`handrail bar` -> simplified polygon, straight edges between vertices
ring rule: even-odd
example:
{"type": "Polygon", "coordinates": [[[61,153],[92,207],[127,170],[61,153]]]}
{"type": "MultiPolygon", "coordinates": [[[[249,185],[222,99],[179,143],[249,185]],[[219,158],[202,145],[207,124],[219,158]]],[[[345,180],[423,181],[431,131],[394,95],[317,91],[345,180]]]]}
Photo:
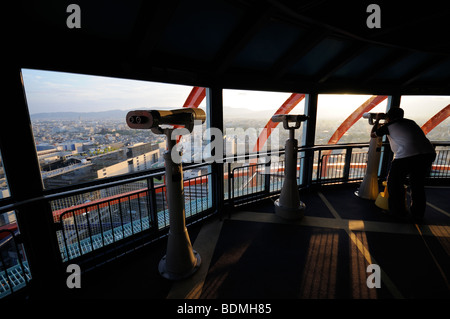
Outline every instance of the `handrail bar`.
{"type": "MultiPolygon", "coordinates": [[[[160,176],[164,173],[164,168],[158,168],[137,173],[101,179],[86,183],[72,185],[67,187],[48,190],[44,191],[43,195],[11,203],[12,198],[5,198],[0,201],[0,213],[6,212],[16,209],[21,206],[33,203],[37,201],[46,200],[48,201],[92,191],[96,190],[105,186],[110,187],[118,186],[125,183],[129,183],[160,176]],[[6,205],[1,205],[3,201],[6,205]]],[[[347,143],[345,144],[321,145],[317,145],[309,147],[299,147],[298,152],[309,151],[356,148],[368,147],[370,143],[347,143]]],[[[253,153],[224,157],[223,160],[224,165],[228,160],[251,159],[249,158],[269,156],[273,153],[284,154],[284,148],[277,151],[270,151],[262,153],[253,153]]],[[[183,164],[184,169],[191,169],[201,167],[212,164],[214,160],[206,159],[201,163],[189,163],[183,164]]],[[[445,142],[438,141],[432,143],[436,146],[450,146],[450,142],[445,142]]],[[[382,145],[387,145],[390,143],[386,142],[382,145]]]]}

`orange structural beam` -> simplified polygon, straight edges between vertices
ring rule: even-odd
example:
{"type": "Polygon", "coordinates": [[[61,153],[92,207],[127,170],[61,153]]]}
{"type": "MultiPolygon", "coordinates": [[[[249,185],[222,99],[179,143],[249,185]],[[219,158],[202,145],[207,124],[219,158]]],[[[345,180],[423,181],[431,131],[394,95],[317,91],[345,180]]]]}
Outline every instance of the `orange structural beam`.
{"type": "MultiPolygon", "coordinates": [[[[362,117],[364,113],[368,112],[376,106],[387,98],[387,96],[382,96],[374,95],[367,100],[352,113],[351,115],[346,118],[333,134],[327,144],[336,144],[349,129],[362,117]]],[[[323,158],[321,175],[326,176],[327,169],[328,157],[331,153],[331,149],[327,151],[323,152],[324,157],[323,158]]]]}
{"type": "Polygon", "coordinates": [[[450,116],[450,104],[449,104],[431,118],[421,127],[425,134],[427,134],[433,129],[450,116]]]}
{"type": "MultiPolygon", "coordinates": [[[[288,114],[299,102],[305,98],[305,94],[293,93],[280,107],[273,115],[284,114],[288,114]]],[[[272,131],[280,122],[273,122],[271,117],[268,122],[265,126],[263,130],[260,134],[253,149],[253,152],[257,152],[263,147],[266,142],[272,131]]]]}
{"type": "MultiPolygon", "coordinates": [[[[183,108],[188,107],[194,108],[198,108],[198,107],[206,96],[206,89],[203,87],[193,87],[183,106],[183,108]]],[[[177,139],[177,144],[181,139],[181,134],[177,139]]],[[[179,126],[174,126],[177,127],[181,127],[179,126]]]]}
{"type": "Polygon", "coordinates": [[[360,106],[348,117],[342,123],[331,137],[327,144],[336,144],[349,129],[361,118],[363,114],[371,110],[377,105],[383,101],[388,97],[386,96],[380,96],[374,95],[366,101],[360,106]]]}
{"type": "Polygon", "coordinates": [[[202,87],[193,87],[193,88],[190,93],[183,106],[184,107],[190,107],[197,108],[206,96],[206,89],[202,87]]]}

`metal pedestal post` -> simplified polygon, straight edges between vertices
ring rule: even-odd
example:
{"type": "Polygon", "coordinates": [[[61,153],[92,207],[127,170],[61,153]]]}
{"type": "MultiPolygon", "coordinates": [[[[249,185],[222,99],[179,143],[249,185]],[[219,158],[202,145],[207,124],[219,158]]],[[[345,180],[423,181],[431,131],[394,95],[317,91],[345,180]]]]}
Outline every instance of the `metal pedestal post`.
{"type": "Polygon", "coordinates": [[[172,129],[166,129],[165,132],[167,139],[167,150],[164,154],[165,166],[165,174],[170,224],[166,255],[161,260],[158,268],[161,275],[166,278],[172,280],[179,280],[187,277],[193,274],[200,267],[201,261],[200,255],[192,248],[185,222],[185,206],[183,184],[183,173],[181,164],[174,163],[171,156],[172,150],[175,144],[171,137],[172,129]]]}
{"type": "Polygon", "coordinates": [[[380,158],[381,150],[381,146],[382,142],[380,137],[372,138],[371,139],[369,146],[367,166],[365,175],[363,181],[358,189],[355,193],[356,196],[360,197],[365,199],[376,200],[379,193],[378,180],[378,170],[380,158]]]}
{"type": "Polygon", "coordinates": [[[282,218],[291,220],[303,218],[305,207],[306,207],[304,203],[300,201],[298,189],[296,173],[297,161],[298,143],[294,136],[295,127],[287,127],[287,123],[284,127],[289,129],[289,138],[286,142],[285,147],[285,178],[279,199],[275,200],[275,213],[282,218]]]}

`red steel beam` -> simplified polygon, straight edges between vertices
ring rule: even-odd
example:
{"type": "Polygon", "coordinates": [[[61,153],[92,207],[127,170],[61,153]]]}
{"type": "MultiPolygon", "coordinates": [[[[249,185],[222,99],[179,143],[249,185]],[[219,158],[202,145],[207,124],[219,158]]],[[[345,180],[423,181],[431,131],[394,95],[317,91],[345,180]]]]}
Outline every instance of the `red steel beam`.
{"type": "Polygon", "coordinates": [[[184,107],[188,107],[197,108],[206,96],[206,89],[202,87],[193,87],[193,88],[190,93],[183,106],[184,109],[184,107]]]}
{"type": "MultiPolygon", "coordinates": [[[[198,108],[198,107],[206,96],[206,89],[203,87],[193,87],[193,88],[190,93],[183,106],[183,108],[188,107],[194,108],[198,108]]],[[[177,143],[181,140],[181,136],[178,136],[177,143]]],[[[177,128],[181,126],[175,126],[177,128]]]]}
{"type": "MultiPolygon", "coordinates": [[[[355,110],[351,115],[346,118],[333,134],[327,144],[336,144],[349,129],[361,118],[363,114],[370,111],[376,106],[387,98],[387,96],[379,96],[375,95],[371,97],[355,110]]],[[[331,154],[331,150],[323,152],[324,158],[322,165],[322,169],[321,174],[323,177],[327,175],[327,163],[328,155],[331,154]]]]}
{"type": "Polygon", "coordinates": [[[450,104],[449,104],[431,118],[421,127],[425,134],[427,134],[433,129],[447,118],[450,116],[450,104]]]}
{"type": "MultiPolygon", "coordinates": [[[[280,107],[273,115],[284,114],[288,114],[299,102],[305,98],[305,94],[293,93],[280,107]]],[[[262,132],[261,132],[253,149],[253,153],[259,151],[264,145],[270,135],[272,131],[280,122],[273,122],[271,117],[268,122],[265,126],[262,132]]]]}
{"type": "Polygon", "coordinates": [[[386,96],[380,96],[374,95],[366,101],[360,106],[348,117],[342,123],[331,137],[327,144],[336,144],[349,129],[361,118],[363,114],[371,110],[377,105],[383,101],[388,97],[386,96]]]}

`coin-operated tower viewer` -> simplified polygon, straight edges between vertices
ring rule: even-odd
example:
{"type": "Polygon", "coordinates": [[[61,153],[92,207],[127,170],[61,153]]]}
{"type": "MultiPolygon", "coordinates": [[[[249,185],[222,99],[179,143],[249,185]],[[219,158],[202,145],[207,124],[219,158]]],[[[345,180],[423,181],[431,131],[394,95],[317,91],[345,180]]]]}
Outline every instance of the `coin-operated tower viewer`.
{"type": "MultiPolygon", "coordinates": [[[[378,177],[378,171],[380,159],[382,142],[382,137],[372,137],[370,141],[368,153],[367,166],[365,175],[361,184],[359,188],[355,193],[358,197],[366,199],[375,200],[379,194],[378,177]]],[[[375,125],[374,121],[378,113],[364,113],[362,118],[368,119],[369,125],[375,125]]],[[[379,117],[385,119],[385,113],[380,113],[379,117]]]]}
{"type": "Polygon", "coordinates": [[[282,122],[284,129],[289,130],[289,137],[286,141],[285,148],[285,171],[284,173],[285,177],[280,196],[275,202],[275,213],[282,218],[290,220],[298,219],[302,218],[306,207],[304,203],[300,201],[297,180],[297,164],[298,142],[294,135],[296,129],[300,128],[301,122],[306,120],[309,118],[304,115],[272,115],[272,121],[277,122],[282,122]],[[292,127],[289,123],[293,123],[292,127]]]}
{"type": "Polygon", "coordinates": [[[133,129],[149,129],[156,134],[165,134],[167,141],[167,149],[164,154],[165,168],[165,176],[169,214],[170,226],[166,254],[161,260],[159,264],[159,271],[162,276],[170,280],[178,280],[183,279],[193,274],[200,267],[201,261],[201,257],[192,247],[186,226],[185,217],[185,203],[183,187],[183,172],[181,163],[175,163],[172,158],[172,151],[175,146],[176,141],[171,138],[173,130],[180,126],[184,126],[191,134],[194,126],[194,121],[204,123],[206,117],[205,113],[202,109],[194,108],[183,108],[174,110],[142,110],[130,111],[126,116],[126,120],[129,127],[133,129]]]}

